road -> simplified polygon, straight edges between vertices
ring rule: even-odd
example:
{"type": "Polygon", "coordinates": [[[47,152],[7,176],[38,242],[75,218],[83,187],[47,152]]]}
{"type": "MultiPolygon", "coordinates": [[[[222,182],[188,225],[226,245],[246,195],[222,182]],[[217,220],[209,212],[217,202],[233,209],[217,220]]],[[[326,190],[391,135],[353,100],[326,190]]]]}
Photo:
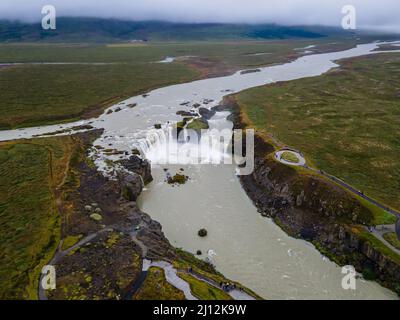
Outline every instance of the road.
{"type": "Polygon", "coordinates": [[[290,148],[283,148],[275,153],[275,159],[280,162],[286,165],[299,166],[311,171],[315,173],[323,176],[340,185],[351,192],[359,196],[367,201],[388,212],[389,213],[394,215],[400,218],[400,212],[382,204],[366,195],[362,192],[356,189],[347,183],[334,176],[324,172],[324,171],[312,168],[307,165],[304,157],[300,152],[290,148]],[[299,159],[299,163],[292,163],[280,158],[284,152],[289,152],[294,155],[299,159]]]}
{"type": "Polygon", "coordinates": [[[335,182],[342,186],[353,193],[361,197],[367,201],[388,212],[400,218],[400,212],[388,207],[369,197],[362,192],[356,189],[350,185],[332,175],[326,173],[320,170],[315,169],[310,167],[306,165],[303,165],[303,167],[318,174],[322,175],[335,182]]]}

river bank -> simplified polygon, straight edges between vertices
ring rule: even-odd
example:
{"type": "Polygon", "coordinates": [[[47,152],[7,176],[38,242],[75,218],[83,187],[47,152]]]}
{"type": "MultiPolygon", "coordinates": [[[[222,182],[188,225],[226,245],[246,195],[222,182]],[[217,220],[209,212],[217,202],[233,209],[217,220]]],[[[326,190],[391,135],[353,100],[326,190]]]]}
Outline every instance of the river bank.
{"type": "MultiPolygon", "coordinates": [[[[287,233],[293,237],[303,239],[313,244],[322,253],[340,265],[352,265],[369,280],[375,280],[400,294],[400,259],[395,252],[391,253],[390,249],[380,246],[369,235],[364,226],[370,224],[373,217],[370,211],[339,186],[320,176],[301,171],[278,162],[275,158],[276,149],[270,139],[263,135],[256,135],[255,144],[255,169],[252,175],[240,177],[241,184],[249,197],[257,207],[262,216],[269,217],[287,233]]],[[[225,107],[233,112],[231,117],[235,128],[242,129],[247,128],[246,116],[242,112],[233,97],[229,97],[224,100],[225,107]]]]}

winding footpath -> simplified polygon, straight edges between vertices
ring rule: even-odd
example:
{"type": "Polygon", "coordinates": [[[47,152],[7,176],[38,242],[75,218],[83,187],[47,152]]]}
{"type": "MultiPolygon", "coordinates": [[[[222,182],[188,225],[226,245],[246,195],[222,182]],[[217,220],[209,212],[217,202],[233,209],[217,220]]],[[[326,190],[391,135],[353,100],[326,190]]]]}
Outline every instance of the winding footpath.
{"type": "Polygon", "coordinates": [[[158,267],[163,269],[165,273],[165,277],[168,283],[169,283],[176,288],[184,293],[186,300],[198,300],[192,293],[189,284],[177,275],[177,269],[174,268],[173,265],[165,261],[158,261],[154,262],[147,260],[143,260],[143,271],[147,271],[151,267],[158,267]]]}
{"type": "MultiPolygon", "coordinates": [[[[192,294],[189,284],[177,275],[178,271],[187,274],[220,290],[222,290],[219,284],[212,280],[193,271],[189,272],[185,270],[177,270],[171,263],[164,261],[157,261],[153,262],[145,259],[143,262],[143,271],[148,271],[149,267],[154,267],[163,268],[167,282],[179,290],[183,292],[187,300],[197,300],[199,299],[192,294]]],[[[226,292],[235,300],[254,300],[256,299],[245,292],[237,289],[233,289],[226,292]]]]}
{"type": "MultiPolygon", "coordinates": [[[[193,271],[189,272],[186,270],[178,270],[170,263],[166,261],[153,261],[146,259],[148,248],[142,241],[137,238],[138,231],[136,230],[130,233],[132,239],[140,248],[142,252],[143,263],[142,264],[142,272],[132,285],[125,297],[126,300],[130,300],[133,298],[134,294],[138,292],[142,286],[147,276],[148,271],[150,267],[157,267],[164,270],[165,277],[167,282],[182,292],[187,300],[198,300],[198,298],[193,295],[189,284],[184,280],[178,276],[178,272],[186,273],[201,281],[202,281],[216,288],[221,290],[220,285],[216,282],[193,271]]],[[[226,292],[235,300],[254,300],[256,299],[243,291],[235,289],[226,292]]]]}

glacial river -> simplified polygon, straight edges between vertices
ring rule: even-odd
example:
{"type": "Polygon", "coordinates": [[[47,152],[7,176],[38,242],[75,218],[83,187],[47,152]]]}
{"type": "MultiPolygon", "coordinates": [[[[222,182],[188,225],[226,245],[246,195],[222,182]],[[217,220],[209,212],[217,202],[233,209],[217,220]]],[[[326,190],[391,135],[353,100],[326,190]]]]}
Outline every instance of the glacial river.
{"type": "MultiPolygon", "coordinates": [[[[201,249],[203,259],[208,251],[213,250],[212,261],[224,275],[252,289],[266,299],[396,299],[396,295],[376,283],[358,279],[356,290],[344,290],[341,285],[342,277],[341,268],[323,256],[309,243],[289,237],[269,219],[261,217],[241,187],[235,172],[235,165],[161,165],[153,164],[152,171],[155,180],[147,186],[139,201],[142,209],[162,224],[165,234],[172,244],[194,253],[201,249]],[[178,172],[182,172],[191,178],[185,185],[172,186],[165,182],[167,172],[173,175],[178,172]],[[208,237],[198,238],[197,232],[200,228],[208,229],[208,237]]],[[[377,48],[377,43],[359,45],[353,49],[340,52],[304,56],[290,63],[263,68],[259,72],[242,74],[238,72],[230,76],[203,80],[166,87],[152,91],[147,95],[133,97],[109,109],[115,112],[105,113],[98,118],[66,124],[5,131],[0,131],[0,141],[30,137],[89,124],[96,128],[105,128],[104,134],[93,144],[128,152],[139,147],[154,164],[165,156],[163,152],[168,142],[168,123],[180,121],[182,117],[175,115],[178,110],[195,110],[194,104],[209,108],[217,105],[225,95],[268,83],[318,76],[337,66],[333,61],[367,54],[377,48]],[[162,129],[154,130],[154,124],[162,124],[162,129]]],[[[107,168],[106,159],[117,160],[123,155],[106,156],[100,152],[93,152],[96,164],[107,174],[111,174],[113,169],[107,168]]],[[[219,112],[209,121],[212,128],[232,128],[232,123],[226,120],[227,112],[219,112]]]]}

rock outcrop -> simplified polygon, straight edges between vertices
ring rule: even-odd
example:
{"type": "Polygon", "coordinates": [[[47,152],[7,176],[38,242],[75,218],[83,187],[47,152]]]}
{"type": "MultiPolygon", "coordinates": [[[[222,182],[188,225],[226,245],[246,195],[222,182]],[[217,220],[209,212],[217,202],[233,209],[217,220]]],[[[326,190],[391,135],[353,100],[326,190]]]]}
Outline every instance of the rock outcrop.
{"type": "Polygon", "coordinates": [[[198,109],[199,113],[203,119],[208,120],[209,120],[215,115],[216,111],[212,109],[211,110],[206,108],[202,108],[204,107],[198,109]]]}
{"type": "Polygon", "coordinates": [[[139,156],[137,155],[133,155],[128,159],[120,160],[119,162],[125,169],[142,177],[144,185],[152,181],[153,179],[151,173],[151,165],[147,159],[143,159],[139,156]]]}
{"type": "Polygon", "coordinates": [[[67,181],[80,182],[75,184],[69,183],[65,184],[60,192],[64,193],[63,200],[59,204],[60,215],[62,216],[62,238],[78,237],[87,241],[67,254],[57,252],[53,262],[57,269],[57,289],[47,295],[49,299],[120,299],[129,291],[131,286],[141,274],[142,258],[166,260],[173,261],[177,257],[175,249],[165,237],[160,224],[152,219],[137,207],[136,200],[142,190],[144,183],[152,181],[150,163],[135,155],[120,163],[128,170],[119,172],[118,179],[109,179],[92,166],[88,165],[84,152],[100,132],[96,131],[76,135],[77,143],[81,144],[81,152],[75,156],[80,160],[73,163],[67,181]]]}
{"type": "MultiPolygon", "coordinates": [[[[373,216],[371,212],[345,190],[331,182],[311,174],[301,173],[290,167],[275,161],[271,155],[275,150],[273,146],[256,134],[255,141],[255,171],[250,175],[240,177],[241,183],[245,191],[255,204],[262,215],[271,218],[286,232],[291,236],[304,239],[313,243],[317,249],[334,261],[341,265],[351,264],[360,272],[367,270],[382,284],[400,294],[400,264],[398,260],[372,243],[365,235],[367,231],[364,226],[371,223],[373,216]]],[[[232,118],[235,128],[243,128],[244,124],[237,106],[232,99],[227,99],[224,104],[232,109],[232,118]]]]}

